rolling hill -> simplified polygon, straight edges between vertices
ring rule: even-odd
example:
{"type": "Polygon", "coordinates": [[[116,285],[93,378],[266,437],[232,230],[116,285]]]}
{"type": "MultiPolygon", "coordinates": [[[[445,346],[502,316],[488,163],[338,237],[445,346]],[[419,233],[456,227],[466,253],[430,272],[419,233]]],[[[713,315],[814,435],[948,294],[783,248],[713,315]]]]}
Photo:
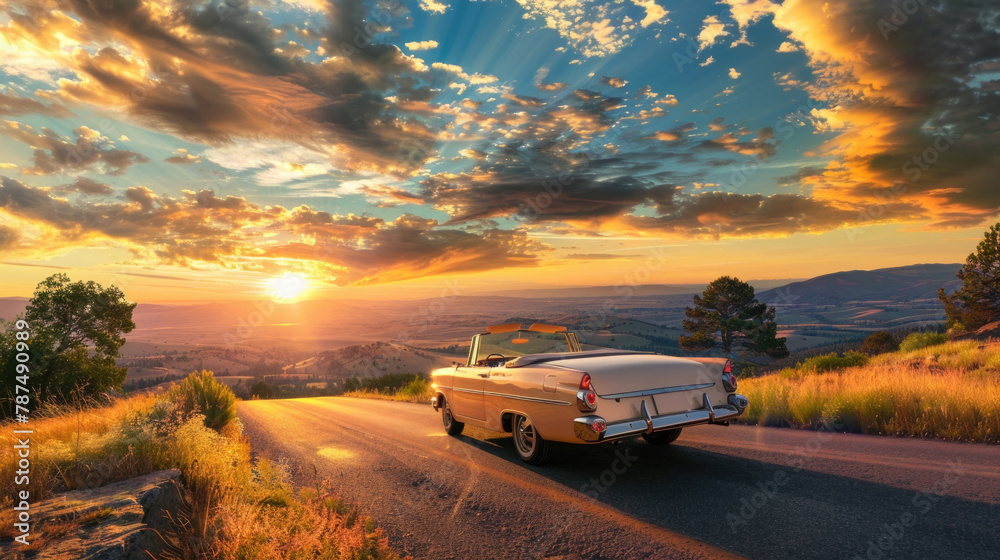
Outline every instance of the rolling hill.
{"type": "Polygon", "coordinates": [[[962,264],[920,264],[909,266],[864,271],[858,270],[832,273],[758,293],[758,299],[769,304],[826,305],[841,305],[852,302],[880,302],[903,303],[925,300],[937,300],[938,289],[943,287],[951,292],[960,285],[955,276],[962,264]]]}

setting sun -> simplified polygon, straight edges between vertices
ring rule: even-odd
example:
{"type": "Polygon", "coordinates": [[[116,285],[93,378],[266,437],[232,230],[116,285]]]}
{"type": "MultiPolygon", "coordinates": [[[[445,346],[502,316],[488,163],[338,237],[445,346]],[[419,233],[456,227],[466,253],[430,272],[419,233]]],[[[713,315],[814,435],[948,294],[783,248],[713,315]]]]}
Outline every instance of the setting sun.
{"type": "Polygon", "coordinates": [[[302,275],[294,273],[285,273],[282,277],[274,279],[270,283],[270,290],[272,298],[277,301],[288,302],[296,300],[307,289],[307,281],[302,275]]]}

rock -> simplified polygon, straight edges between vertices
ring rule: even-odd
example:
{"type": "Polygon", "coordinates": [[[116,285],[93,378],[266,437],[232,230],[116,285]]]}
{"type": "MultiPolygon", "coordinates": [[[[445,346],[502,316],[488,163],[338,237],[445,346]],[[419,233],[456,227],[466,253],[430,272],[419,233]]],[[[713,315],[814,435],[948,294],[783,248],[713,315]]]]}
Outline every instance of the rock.
{"type": "MultiPolygon", "coordinates": [[[[23,553],[23,558],[46,559],[111,560],[147,560],[163,551],[163,541],[158,534],[171,530],[170,515],[175,518],[184,501],[179,470],[160,471],[96,488],[69,491],[32,505],[32,529],[29,543],[40,539],[42,547],[35,555],[31,550],[23,553]],[[110,513],[73,528],[60,538],[46,539],[46,526],[53,526],[63,521],[68,522],[109,509],[110,513]]],[[[0,557],[20,557],[22,544],[8,542],[0,545],[0,557]]]]}
{"type": "Polygon", "coordinates": [[[975,331],[963,333],[954,337],[953,340],[979,340],[1000,339],[1000,321],[987,324],[975,331]]]}

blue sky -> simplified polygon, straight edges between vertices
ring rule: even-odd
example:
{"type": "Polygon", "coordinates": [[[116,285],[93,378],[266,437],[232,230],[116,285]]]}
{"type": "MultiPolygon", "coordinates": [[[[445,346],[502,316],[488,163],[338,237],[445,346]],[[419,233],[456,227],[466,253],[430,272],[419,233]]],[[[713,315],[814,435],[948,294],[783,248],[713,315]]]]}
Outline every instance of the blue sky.
{"type": "Polygon", "coordinates": [[[641,267],[649,247],[671,247],[678,263],[649,281],[708,281],[716,274],[704,259],[746,277],[800,277],[847,268],[873,268],[925,261],[959,262],[997,215],[999,201],[993,185],[999,66],[996,25],[973,26],[972,20],[996,21],[996,8],[980,2],[926,3],[903,14],[891,2],[727,0],[720,2],[455,1],[379,2],[308,0],[268,3],[157,1],[101,9],[82,2],[4,3],[1,24],[0,150],[0,249],[11,273],[2,288],[15,292],[29,291],[40,271],[20,264],[66,267],[100,277],[112,271],[180,278],[210,274],[253,286],[292,273],[328,295],[365,285],[435,286],[440,277],[461,276],[476,284],[611,284],[641,267]]]}

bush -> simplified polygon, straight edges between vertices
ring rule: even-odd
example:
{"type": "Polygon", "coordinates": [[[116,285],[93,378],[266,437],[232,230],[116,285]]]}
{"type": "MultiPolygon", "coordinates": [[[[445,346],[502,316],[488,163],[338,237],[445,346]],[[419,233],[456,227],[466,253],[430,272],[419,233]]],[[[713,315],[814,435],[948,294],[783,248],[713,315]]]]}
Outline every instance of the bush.
{"type": "Polygon", "coordinates": [[[417,398],[421,397],[428,393],[429,386],[426,380],[422,377],[418,377],[400,389],[399,394],[406,397],[417,398]]]}
{"type": "Polygon", "coordinates": [[[904,352],[909,352],[936,345],[943,344],[948,341],[948,336],[942,333],[924,332],[916,332],[909,334],[900,345],[900,350],[904,352]]]}
{"type": "Polygon", "coordinates": [[[183,381],[172,388],[168,395],[168,399],[176,405],[186,417],[196,413],[204,415],[204,422],[205,426],[219,432],[236,417],[236,398],[234,393],[224,384],[215,380],[213,371],[203,370],[199,372],[193,372],[183,381]]]}
{"type": "Polygon", "coordinates": [[[787,378],[794,378],[813,373],[820,373],[867,365],[869,360],[868,356],[860,352],[852,351],[840,356],[835,352],[833,353],[811,357],[800,363],[793,368],[787,368],[779,372],[781,376],[787,378]]]}
{"type": "Polygon", "coordinates": [[[861,348],[862,352],[869,355],[874,355],[898,351],[900,344],[893,335],[885,331],[877,331],[868,336],[864,341],[861,348]]]}

